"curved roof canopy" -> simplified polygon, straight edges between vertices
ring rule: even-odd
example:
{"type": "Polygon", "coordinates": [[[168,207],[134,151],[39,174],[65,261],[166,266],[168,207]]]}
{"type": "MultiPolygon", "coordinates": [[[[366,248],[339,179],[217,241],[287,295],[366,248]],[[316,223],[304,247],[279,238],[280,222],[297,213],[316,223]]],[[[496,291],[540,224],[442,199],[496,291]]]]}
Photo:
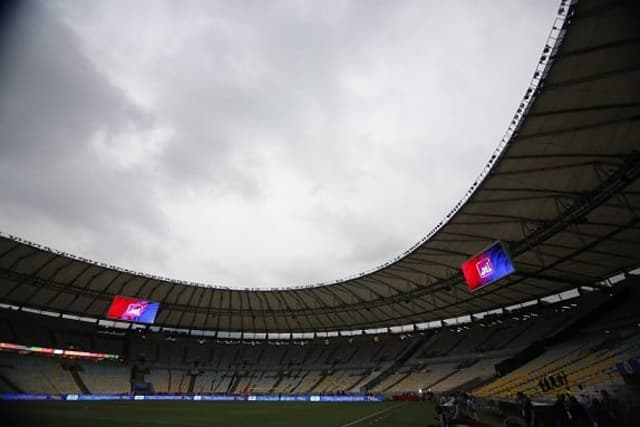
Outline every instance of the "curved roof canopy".
{"type": "Polygon", "coordinates": [[[201,330],[273,332],[330,331],[385,327],[438,320],[499,308],[597,282],[616,273],[640,266],[640,25],[639,5],[632,1],[583,0],[578,3],[563,2],[531,83],[505,136],[480,178],[441,224],[403,256],[371,272],[329,284],[292,289],[246,290],[200,286],[131,272],[50,250],[9,236],[0,237],[0,302],[84,316],[104,317],[113,295],[119,294],[162,302],[156,322],[159,326],[201,330]],[[497,239],[508,243],[518,273],[471,294],[467,290],[459,269],[461,263],[497,239]]]}

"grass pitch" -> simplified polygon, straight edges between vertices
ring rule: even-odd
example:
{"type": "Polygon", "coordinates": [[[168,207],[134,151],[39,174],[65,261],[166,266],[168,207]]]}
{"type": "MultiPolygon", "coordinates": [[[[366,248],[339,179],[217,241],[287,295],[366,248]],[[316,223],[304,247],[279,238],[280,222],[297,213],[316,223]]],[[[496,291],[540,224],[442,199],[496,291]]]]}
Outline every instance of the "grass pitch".
{"type": "MultiPolygon", "coordinates": [[[[194,427],[202,426],[221,427],[391,427],[424,427],[436,423],[434,406],[430,403],[406,402],[358,403],[249,402],[139,401],[79,402],[57,401],[35,402],[6,402],[0,402],[0,425],[8,426],[97,427],[157,426],[194,427]]],[[[500,421],[486,414],[481,414],[481,421],[490,426],[502,426],[500,421]]]]}

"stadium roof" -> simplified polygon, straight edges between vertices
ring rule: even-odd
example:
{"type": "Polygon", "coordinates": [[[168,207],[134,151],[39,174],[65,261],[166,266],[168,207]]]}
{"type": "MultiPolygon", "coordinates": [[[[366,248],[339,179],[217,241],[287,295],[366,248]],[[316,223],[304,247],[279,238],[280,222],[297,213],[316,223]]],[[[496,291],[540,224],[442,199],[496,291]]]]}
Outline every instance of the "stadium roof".
{"type": "Polygon", "coordinates": [[[366,329],[421,323],[487,311],[599,282],[608,277],[640,266],[640,31],[640,6],[634,1],[563,1],[537,68],[503,140],[481,174],[465,196],[436,228],[406,253],[371,272],[327,284],[289,289],[258,290],[234,289],[192,284],[128,271],[65,254],[9,236],[0,236],[0,299],[2,303],[103,319],[113,295],[132,296],[162,302],[156,324],[165,327],[202,330],[273,332],[328,331],[366,329]],[[461,263],[496,240],[503,240],[509,246],[518,273],[471,294],[466,288],[459,269],[461,263]]]}

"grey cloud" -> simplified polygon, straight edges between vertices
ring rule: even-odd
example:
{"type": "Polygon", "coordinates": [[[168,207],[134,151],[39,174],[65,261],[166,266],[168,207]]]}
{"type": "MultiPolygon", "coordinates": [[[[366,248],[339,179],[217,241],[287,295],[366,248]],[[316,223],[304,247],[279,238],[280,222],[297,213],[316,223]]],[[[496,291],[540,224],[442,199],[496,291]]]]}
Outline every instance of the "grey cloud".
{"type": "Polygon", "coordinates": [[[130,2],[115,1],[33,3],[2,56],[12,65],[0,71],[0,170],[1,188],[0,228],[36,240],[42,235],[52,247],[57,241],[81,255],[126,262],[126,266],[189,280],[252,286],[315,282],[349,275],[375,266],[403,252],[436,224],[464,193],[491,154],[521,97],[551,23],[556,2],[487,2],[363,1],[328,2],[296,1],[130,2]],[[140,154],[126,144],[146,147],[140,154]]]}
{"type": "MultiPolygon", "coordinates": [[[[15,22],[10,33],[13,43],[2,52],[5,65],[0,72],[0,128],[3,134],[0,149],[0,171],[2,183],[0,190],[3,230],[18,234],[22,233],[32,239],[39,240],[29,229],[28,219],[56,222],[61,232],[81,229],[99,241],[114,234],[119,237],[112,247],[136,245],[136,240],[131,238],[131,229],[153,229],[156,234],[163,234],[164,220],[155,207],[150,187],[153,182],[153,171],[141,169],[134,173],[120,171],[108,164],[93,148],[90,143],[98,131],[110,137],[125,132],[136,132],[148,128],[152,120],[148,113],[131,103],[123,92],[109,83],[95,68],[94,64],[80,51],[78,39],[45,8],[35,3],[20,11],[26,15],[15,22]],[[23,225],[18,229],[10,227],[12,221],[23,225]]],[[[106,258],[124,260],[112,252],[106,258]]],[[[55,241],[46,243],[55,246],[55,241]]]]}

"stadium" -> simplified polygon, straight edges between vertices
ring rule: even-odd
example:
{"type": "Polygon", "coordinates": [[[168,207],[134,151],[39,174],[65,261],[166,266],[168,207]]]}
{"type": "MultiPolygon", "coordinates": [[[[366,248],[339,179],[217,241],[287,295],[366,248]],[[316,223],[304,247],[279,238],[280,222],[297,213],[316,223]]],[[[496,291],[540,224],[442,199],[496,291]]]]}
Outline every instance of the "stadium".
{"type": "Polygon", "coordinates": [[[4,420],[13,425],[67,425],[281,426],[572,425],[635,425],[634,415],[640,414],[640,101],[640,9],[634,1],[562,0],[537,66],[500,144],[461,200],[425,237],[402,255],[373,270],[333,282],[292,288],[236,289],[185,282],[144,274],[69,254],[5,233],[0,234],[0,403],[4,420]],[[499,251],[510,270],[495,279],[496,260],[471,283],[460,268],[493,251],[499,251]]]}

